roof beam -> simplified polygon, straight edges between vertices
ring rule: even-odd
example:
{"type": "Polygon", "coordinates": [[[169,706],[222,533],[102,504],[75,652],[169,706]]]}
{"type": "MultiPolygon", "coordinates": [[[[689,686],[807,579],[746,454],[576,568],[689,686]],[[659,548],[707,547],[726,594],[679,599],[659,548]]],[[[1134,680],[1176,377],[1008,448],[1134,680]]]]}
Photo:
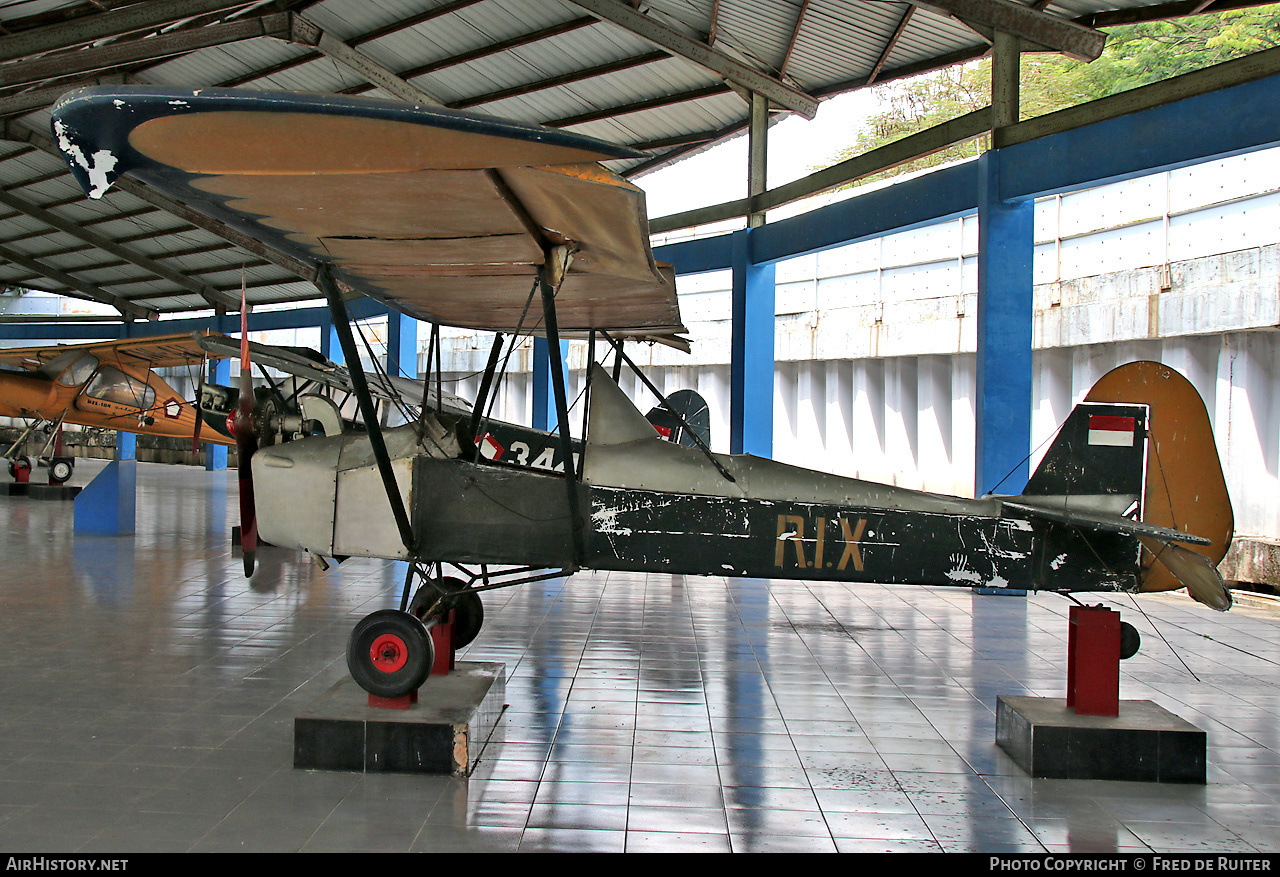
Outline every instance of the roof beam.
{"type": "Polygon", "coordinates": [[[0,66],[0,87],[37,83],[70,75],[114,68],[142,61],[153,61],[209,47],[265,36],[289,39],[292,15],[285,13],[274,13],[267,15],[156,36],[146,39],[115,43],[75,51],[58,53],[43,58],[0,66]]]}
{"type": "Polygon", "coordinates": [[[92,245],[192,293],[199,295],[215,308],[239,310],[239,302],[233,297],[227,296],[208,286],[193,280],[175,270],[129,248],[118,244],[105,236],[82,227],[72,221],[46,210],[34,203],[0,190],[0,203],[20,211],[42,223],[63,233],[92,245]]]}
{"type": "Polygon", "coordinates": [[[300,15],[292,17],[290,37],[294,42],[315,46],[321,53],[343,65],[376,87],[398,99],[409,103],[443,106],[442,102],[434,96],[411,84],[402,77],[300,15]]]}
{"type": "Polygon", "coordinates": [[[117,37],[126,33],[158,27],[200,15],[253,5],[249,0],[168,0],[162,3],[140,3],[104,13],[83,16],[69,21],[23,31],[0,38],[0,62],[30,57],[37,54],[70,48],[102,39],[117,37]]]}
{"type": "Polygon", "coordinates": [[[523,96],[541,90],[552,88],[670,59],[670,54],[660,51],[643,54],[577,71],[530,82],[522,85],[477,95],[448,103],[449,108],[462,109],[497,102],[513,97],[523,96]]]}
{"type": "Polygon", "coordinates": [[[1094,29],[1035,9],[1012,0],[907,0],[913,5],[927,8],[1025,39],[1083,61],[1092,61],[1100,55],[1105,45],[1106,35],[1094,29]]]}
{"type": "Polygon", "coordinates": [[[917,7],[908,5],[903,16],[899,22],[890,38],[886,43],[866,80],[866,85],[871,85],[878,77],[892,52],[896,47],[912,18],[917,7]]]}
{"type": "Polygon", "coordinates": [[[597,18],[622,28],[667,51],[701,66],[749,91],[761,94],[781,107],[794,111],[807,119],[812,119],[816,114],[818,106],[817,100],[777,79],[738,61],[717,50],[670,27],[618,0],[567,0],[597,18]]]}
{"type": "Polygon", "coordinates": [[[763,192],[756,196],[657,218],[650,221],[650,232],[658,233],[735,218],[780,207],[900,165],[919,157],[939,151],[953,144],[970,140],[990,130],[991,111],[989,107],[974,111],[895,141],[794,181],[763,192]]]}
{"type": "Polygon", "coordinates": [[[75,297],[82,297],[114,307],[126,317],[141,319],[154,319],[159,315],[156,310],[139,306],[121,297],[111,295],[69,274],[42,263],[38,260],[0,245],[0,258],[18,265],[47,279],[54,281],[75,292],[68,293],[75,297]]]}

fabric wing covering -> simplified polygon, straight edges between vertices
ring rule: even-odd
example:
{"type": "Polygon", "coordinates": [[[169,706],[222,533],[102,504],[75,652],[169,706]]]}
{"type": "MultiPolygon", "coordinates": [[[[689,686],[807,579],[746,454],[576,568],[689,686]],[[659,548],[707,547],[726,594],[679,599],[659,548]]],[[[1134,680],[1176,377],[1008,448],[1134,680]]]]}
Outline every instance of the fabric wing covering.
{"type": "Polygon", "coordinates": [[[541,324],[539,297],[530,298],[537,270],[549,248],[567,244],[574,256],[556,299],[559,325],[566,332],[600,329],[674,343],[682,328],[671,267],[653,262],[643,192],[599,163],[636,154],[627,148],[557,130],[430,107],[353,97],[218,89],[184,90],[121,86],[75,90],[62,98],[52,112],[53,133],[74,174],[91,198],[101,197],[117,177],[128,174],[309,264],[332,263],[341,282],[416,318],[458,327],[509,331],[541,324]]]}

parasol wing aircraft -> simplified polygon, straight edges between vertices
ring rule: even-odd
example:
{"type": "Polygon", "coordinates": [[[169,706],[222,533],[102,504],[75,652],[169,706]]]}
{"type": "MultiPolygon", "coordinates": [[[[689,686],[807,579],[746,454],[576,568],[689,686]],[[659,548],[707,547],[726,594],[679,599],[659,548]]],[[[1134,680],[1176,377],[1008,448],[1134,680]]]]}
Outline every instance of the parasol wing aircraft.
{"type": "MultiPolygon", "coordinates": [[[[561,131],[427,107],[350,98],[208,89],[184,92],[138,87],[72,92],[53,111],[54,133],[90,197],[101,197],[116,176],[127,173],[314,266],[348,362],[357,356],[344,298],[363,293],[432,323],[545,335],[552,348],[566,332],[588,337],[588,415],[580,467],[571,452],[566,386],[557,356],[550,360],[564,472],[497,466],[475,450],[483,418],[480,400],[469,415],[424,405],[416,421],[382,429],[361,371],[350,374],[366,431],[294,441],[261,450],[252,459],[263,539],[321,555],[365,555],[409,561],[400,607],[374,613],[355,626],[346,655],[352,674],[372,695],[394,697],[415,689],[430,671],[432,645],[424,625],[456,608],[462,645],[477,634],[484,614],[478,591],[591,569],[1084,592],[1137,592],[1182,588],[1212,608],[1227,609],[1232,599],[1215,567],[1232,539],[1233,518],[1204,405],[1185,378],[1157,363],[1131,363],[1107,375],[1070,415],[1022,495],[965,499],[874,484],[745,455],[715,455],[691,429],[692,447],[664,442],[595,359],[597,339],[645,380],[624,349],[629,337],[685,345],[671,272],[651,257],[642,193],[600,163],[634,154],[622,147],[561,131]]],[[[666,406],[681,429],[688,425],[676,404],[666,406]]]]}

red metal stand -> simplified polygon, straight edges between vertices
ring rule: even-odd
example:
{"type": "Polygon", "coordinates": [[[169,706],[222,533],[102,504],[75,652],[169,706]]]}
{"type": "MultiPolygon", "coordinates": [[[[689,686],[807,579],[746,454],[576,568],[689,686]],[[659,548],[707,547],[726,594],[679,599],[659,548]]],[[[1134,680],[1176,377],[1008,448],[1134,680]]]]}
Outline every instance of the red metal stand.
{"type": "Polygon", "coordinates": [[[372,694],[368,694],[368,706],[372,708],[406,710],[410,708],[418,699],[418,691],[415,690],[409,694],[394,698],[384,698],[372,694]]]}
{"type": "Polygon", "coordinates": [[[444,675],[454,669],[455,665],[454,632],[454,625],[456,617],[456,610],[450,610],[446,618],[429,629],[433,642],[435,653],[435,659],[431,671],[431,675],[444,675]]]}
{"type": "Polygon", "coordinates": [[[1100,606],[1091,607],[1071,606],[1069,616],[1067,705],[1080,715],[1119,716],[1119,675],[1121,624],[1119,612],[1100,606]]]}

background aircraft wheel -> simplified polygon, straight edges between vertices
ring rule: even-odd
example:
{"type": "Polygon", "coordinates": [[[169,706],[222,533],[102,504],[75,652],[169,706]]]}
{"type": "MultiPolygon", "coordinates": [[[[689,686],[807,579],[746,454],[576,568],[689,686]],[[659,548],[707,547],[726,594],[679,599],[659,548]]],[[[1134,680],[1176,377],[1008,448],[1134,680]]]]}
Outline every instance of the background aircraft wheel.
{"type": "Polygon", "coordinates": [[[1141,638],[1138,630],[1130,623],[1121,621],[1120,650],[1120,659],[1127,659],[1135,655],[1139,650],[1141,642],[1141,638]]]}
{"type": "Polygon", "coordinates": [[[363,689],[377,697],[392,698],[404,696],[419,688],[427,679],[434,661],[434,647],[429,634],[421,622],[410,614],[394,610],[381,610],[365,617],[354,628],[348,642],[347,663],[352,676],[363,689]]]}
{"type": "MultiPolygon", "coordinates": [[[[454,648],[462,648],[471,643],[478,634],[483,624],[484,612],[483,604],[478,594],[458,578],[443,578],[440,583],[452,596],[444,605],[448,608],[456,609],[454,636],[454,648]]],[[[433,581],[429,582],[417,589],[408,610],[416,617],[425,621],[424,615],[437,600],[438,592],[433,581]]]]}
{"type": "Polygon", "coordinates": [[[71,478],[73,473],[73,464],[65,460],[56,460],[50,465],[49,474],[49,482],[52,484],[63,484],[71,478]]]}
{"type": "Polygon", "coordinates": [[[31,470],[31,463],[29,458],[25,456],[18,456],[8,461],[8,470],[11,477],[17,478],[17,474],[19,470],[31,470]]]}

